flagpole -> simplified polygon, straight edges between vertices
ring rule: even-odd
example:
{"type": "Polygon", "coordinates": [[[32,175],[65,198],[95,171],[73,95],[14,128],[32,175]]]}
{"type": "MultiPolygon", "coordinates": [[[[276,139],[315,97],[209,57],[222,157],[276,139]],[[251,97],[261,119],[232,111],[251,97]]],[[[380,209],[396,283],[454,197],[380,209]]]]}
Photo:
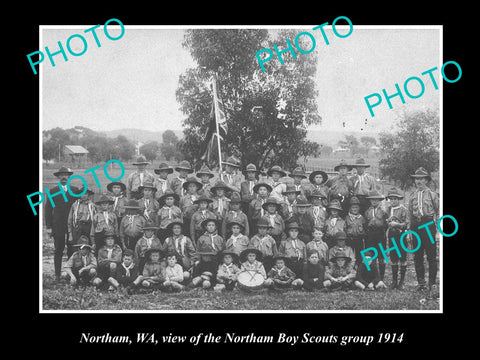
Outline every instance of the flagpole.
{"type": "Polygon", "coordinates": [[[213,89],[214,103],[215,117],[216,129],[216,133],[218,148],[219,165],[220,173],[220,177],[221,176],[223,171],[222,167],[221,146],[219,132],[219,125],[218,121],[220,116],[219,115],[219,110],[217,105],[218,103],[217,91],[216,80],[216,74],[214,74],[213,77],[213,89]]]}

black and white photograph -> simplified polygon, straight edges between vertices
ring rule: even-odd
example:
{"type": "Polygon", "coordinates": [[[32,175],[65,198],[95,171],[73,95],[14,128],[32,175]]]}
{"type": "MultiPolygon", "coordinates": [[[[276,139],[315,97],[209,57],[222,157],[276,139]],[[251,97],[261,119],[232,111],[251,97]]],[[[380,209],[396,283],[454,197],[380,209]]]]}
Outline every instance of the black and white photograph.
{"type": "Polygon", "coordinates": [[[40,25],[39,53],[28,58],[32,73],[38,73],[40,118],[39,192],[27,198],[32,212],[39,217],[39,311],[43,313],[284,313],[443,313],[443,241],[451,241],[459,226],[454,216],[443,212],[443,89],[462,80],[462,66],[453,59],[443,59],[443,29],[441,25],[356,25],[353,17],[341,16],[323,19],[329,25],[131,25],[113,17],[100,25],[40,25]]]}

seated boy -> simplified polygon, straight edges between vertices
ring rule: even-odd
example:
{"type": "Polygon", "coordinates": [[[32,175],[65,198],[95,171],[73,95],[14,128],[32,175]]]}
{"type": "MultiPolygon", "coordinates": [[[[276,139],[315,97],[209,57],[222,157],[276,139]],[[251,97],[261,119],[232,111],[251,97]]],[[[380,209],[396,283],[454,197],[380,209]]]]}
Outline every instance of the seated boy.
{"type": "Polygon", "coordinates": [[[314,249],[307,251],[307,262],[304,266],[303,271],[303,282],[304,280],[303,288],[308,291],[313,291],[316,289],[322,289],[325,287],[323,285],[325,273],[325,269],[323,265],[320,260],[320,256],[318,251],[314,249]]]}
{"type": "Polygon", "coordinates": [[[323,266],[327,266],[328,250],[328,246],[323,240],[323,234],[322,230],[318,228],[314,228],[312,234],[313,238],[314,239],[306,244],[306,249],[307,253],[314,250],[318,252],[320,262],[321,262],[323,266]]]}
{"type": "Polygon", "coordinates": [[[244,250],[247,249],[249,245],[249,241],[248,237],[243,234],[244,228],[243,224],[232,221],[228,223],[227,231],[231,234],[226,243],[226,250],[230,250],[238,255],[244,250]]]}
{"type": "Polygon", "coordinates": [[[97,260],[92,252],[92,248],[89,242],[89,238],[83,234],[79,239],[77,244],[73,245],[77,250],[72,255],[65,264],[61,276],[62,279],[68,281],[73,286],[77,285],[79,281],[82,285],[86,285],[90,283],[95,279],[97,274],[96,270],[97,264],[97,260]]]}
{"type": "Polygon", "coordinates": [[[334,236],[334,240],[336,243],[336,245],[330,248],[328,252],[327,261],[329,262],[333,261],[331,260],[335,255],[335,254],[341,251],[345,253],[346,255],[347,256],[351,258],[351,263],[353,267],[356,265],[356,259],[354,250],[349,246],[346,245],[347,235],[343,232],[339,232],[334,236]]]}
{"type": "Polygon", "coordinates": [[[297,288],[301,287],[301,282],[297,281],[295,273],[285,265],[287,259],[284,255],[277,254],[274,258],[274,265],[268,273],[268,277],[265,281],[264,286],[274,290],[282,290],[287,289],[292,287],[297,288]]]}
{"type": "Polygon", "coordinates": [[[371,260],[373,253],[372,251],[369,251],[364,254],[365,260],[369,263],[370,270],[368,270],[364,261],[358,266],[355,283],[355,286],[361,290],[365,290],[386,289],[386,285],[384,283],[380,278],[380,276],[377,264],[376,259],[371,260]]]}
{"type": "Polygon", "coordinates": [[[253,248],[249,248],[245,250],[240,254],[240,261],[241,263],[240,272],[246,271],[253,275],[257,273],[263,276],[265,280],[267,277],[263,264],[261,262],[262,257],[262,253],[258,250],[253,248]]]}
{"type": "Polygon", "coordinates": [[[289,265],[290,269],[294,272],[299,282],[304,282],[301,280],[303,277],[302,272],[304,263],[306,259],[306,247],[304,243],[298,238],[299,231],[299,227],[296,222],[292,222],[288,224],[288,238],[282,241],[279,248],[279,253],[283,254],[289,261],[289,265]]]}
{"type": "Polygon", "coordinates": [[[139,275],[139,270],[137,265],[135,262],[135,255],[133,251],[127,248],[123,253],[122,258],[122,262],[117,268],[116,273],[114,277],[109,277],[107,282],[117,290],[120,286],[126,290],[128,294],[133,294],[138,286],[142,280],[142,276],[139,275]]]}
{"type": "Polygon", "coordinates": [[[340,251],[335,256],[331,258],[331,262],[327,269],[325,273],[325,280],[323,284],[325,287],[331,291],[342,290],[351,290],[354,283],[356,274],[351,263],[351,258],[344,253],[346,252],[340,251]]]}
{"type": "Polygon", "coordinates": [[[222,263],[218,266],[217,275],[217,283],[214,287],[214,291],[221,291],[226,290],[230,291],[234,289],[237,281],[237,276],[240,271],[239,267],[234,263],[238,262],[238,256],[234,251],[225,250],[221,253],[222,263]]]}
{"type": "Polygon", "coordinates": [[[165,251],[165,244],[162,244],[155,234],[158,228],[153,222],[147,222],[143,227],[143,235],[137,242],[135,248],[135,253],[139,266],[139,273],[143,273],[143,269],[146,262],[146,253],[149,249],[153,248],[160,249],[161,253],[165,251]]]}
{"type": "Polygon", "coordinates": [[[159,287],[165,280],[165,265],[160,261],[161,253],[159,249],[155,248],[151,248],[144,254],[147,260],[143,270],[141,286],[148,289],[155,289],[159,287]]]}
{"type": "MultiPolygon", "coordinates": [[[[122,250],[119,245],[115,244],[115,238],[113,232],[105,232],[105,245],[99,249],[97,258],[98,262],[98,277],[95,281],[95,285],[98,286],[103,283],[107,283],[109,278],[115,276],[117,268],[120,264],[122,260],[122,250]]],[[[109,290],[114,290],[114,286],[110,285],[109,290]]]]}
{"type": "Polygon", "coordinates": [[[177,255],[173,252],[167,254],[166,260],[167,264],[165,270],[165,280],[162,284],[162,290],[169,292],[178,292],[184,289],[184,287],[181,283],[184,281],[183,270],[181,266],[177,262],[177,255]]]}

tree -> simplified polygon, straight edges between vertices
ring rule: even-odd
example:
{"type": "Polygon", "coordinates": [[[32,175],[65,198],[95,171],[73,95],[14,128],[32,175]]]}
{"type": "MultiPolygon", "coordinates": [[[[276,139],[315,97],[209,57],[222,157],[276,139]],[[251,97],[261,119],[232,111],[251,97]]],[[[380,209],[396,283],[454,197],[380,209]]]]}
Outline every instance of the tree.
{"type": "Polygon", "coordinates": [[[162,133],[163,144],[170,145],[176,145],[178,142],[178,138],[174,132],[175,131],[169,130],[167,130],[162,133]]]}
{"type": "Polygon", "coordinates": [[[362,136],[360,139],[361,145],[362,143],[361,152],[364,153],[367,157],[369,152],[369,151],[372,146],[376,145],[376,141],[375,137],[371,136],[362,136]]]}
{"type": "Polygon", "coordinates": [[[43,152],[42,156],[44,160],[58,159],[59,149],[61,154],[63,153],[64,146],[70,144],[70,136],[68,132],[60,127],[57,127],[52,129],[43,131],[43,152]]]}
{"type": "Polygon", "coordinates": [[[151,141],[139,147],[140,153],[144,155],[148,161],[154,162],[152,161],[155,160],[160,149],[160,144],[156,141],[151,141]]]}
{"type": "Polygon", "coordinates": [[[424,167],[427,171],[432,172],[437,171],[439,167],[439,126],[440,124],[438,112],[430,110],[406,113],[398,120],[398,130],[393,134],[381,133],[379,138],[382,155],[384,158],[379,163],[382,174],[400,182],[403,189],[412,182],[410,175],[413,174],[418,167],[424,167]]]}
{"type": "MultiPolygon", "coordinates": [[[[274,38],[264,29],[213,29],[193,29],[186,32],[183,45],[189,50],[198,65],[195,69],[188,69],[180,78],[176,96],[186,117],[183,122],[184,130],[184,138],[177,145],[187,160],[198,163],[201,156],[199,150],[204,142],[209,123],[212,100],[212,93],[209,87],[209,80],[213,73],[217,74],[219,95],[223,101],[228,127],[228,132],[222,144],[222,151],[228,155],[234,154],[240,158],[243,166],[251,162],[260,167],[268,167],[276,163],[289,169],[296,164],[298,158],[305,155],[305,149],[313,148],[306,139],[307,126],[321,123],[321,118],[317,113],[315,80],[317,57],[313,54],[300,54],[295,61],[289,52],[282,55],[284,64],[272,60],[264,64],[267,72],[262,72],[254,53],[264,47],[273,48],[273,44],[285,43],[286,37],[292,41],[299,31],[283,30],[274,38]]],[[[299,44],[303,49],[308,47],[304,44],[299,44]]]]}
{"type": "MultiPolygon", "coordinates": [[[[115,138],[113,142],[113,146],[115,150],[114,152],[116,153],[121,160],[128,161],[132,159],[135,153],[135,145],[129,141],[126,137],[122,135],[118,135],[117,138],[115,138]]],[[[112,153],[112,157],[113,159],[113,155],[112,153]]]]}
{"type": "Polygon", "coordinates": [[[345,135],[345,137],[346,147],[350,148],[351,154],[353,156],[354,156],[359,153],[360,148],[359,143],[357,139],[354,135],[345,135]]]}

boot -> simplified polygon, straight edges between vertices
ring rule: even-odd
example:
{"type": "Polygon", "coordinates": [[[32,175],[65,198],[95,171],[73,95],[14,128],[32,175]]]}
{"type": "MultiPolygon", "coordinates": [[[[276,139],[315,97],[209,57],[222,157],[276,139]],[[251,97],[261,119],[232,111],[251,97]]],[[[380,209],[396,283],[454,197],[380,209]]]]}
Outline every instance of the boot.
{"type": "Polygon", "coordinates": [[[398,278],[398,265],[393,265],[391,266],[392,272],[392,283],[391,288],[393,289],[397,289],[398,287],[398,282],[397,284],[398,278]]]}
{"type": "Polygon", "coordinates": [[[400,281],[398,287],[399,290],[403,290],[403,287],[405,279],[406,272],[407,266],[405,265],[401,265],[400,268],[400,281]]]}
{"type": "Polygon", "coordinates": [[[386,265],[385,263],[379,263],[379,271],[380,277],[383,282],[384,278],[384,277],[386,265]]]}

